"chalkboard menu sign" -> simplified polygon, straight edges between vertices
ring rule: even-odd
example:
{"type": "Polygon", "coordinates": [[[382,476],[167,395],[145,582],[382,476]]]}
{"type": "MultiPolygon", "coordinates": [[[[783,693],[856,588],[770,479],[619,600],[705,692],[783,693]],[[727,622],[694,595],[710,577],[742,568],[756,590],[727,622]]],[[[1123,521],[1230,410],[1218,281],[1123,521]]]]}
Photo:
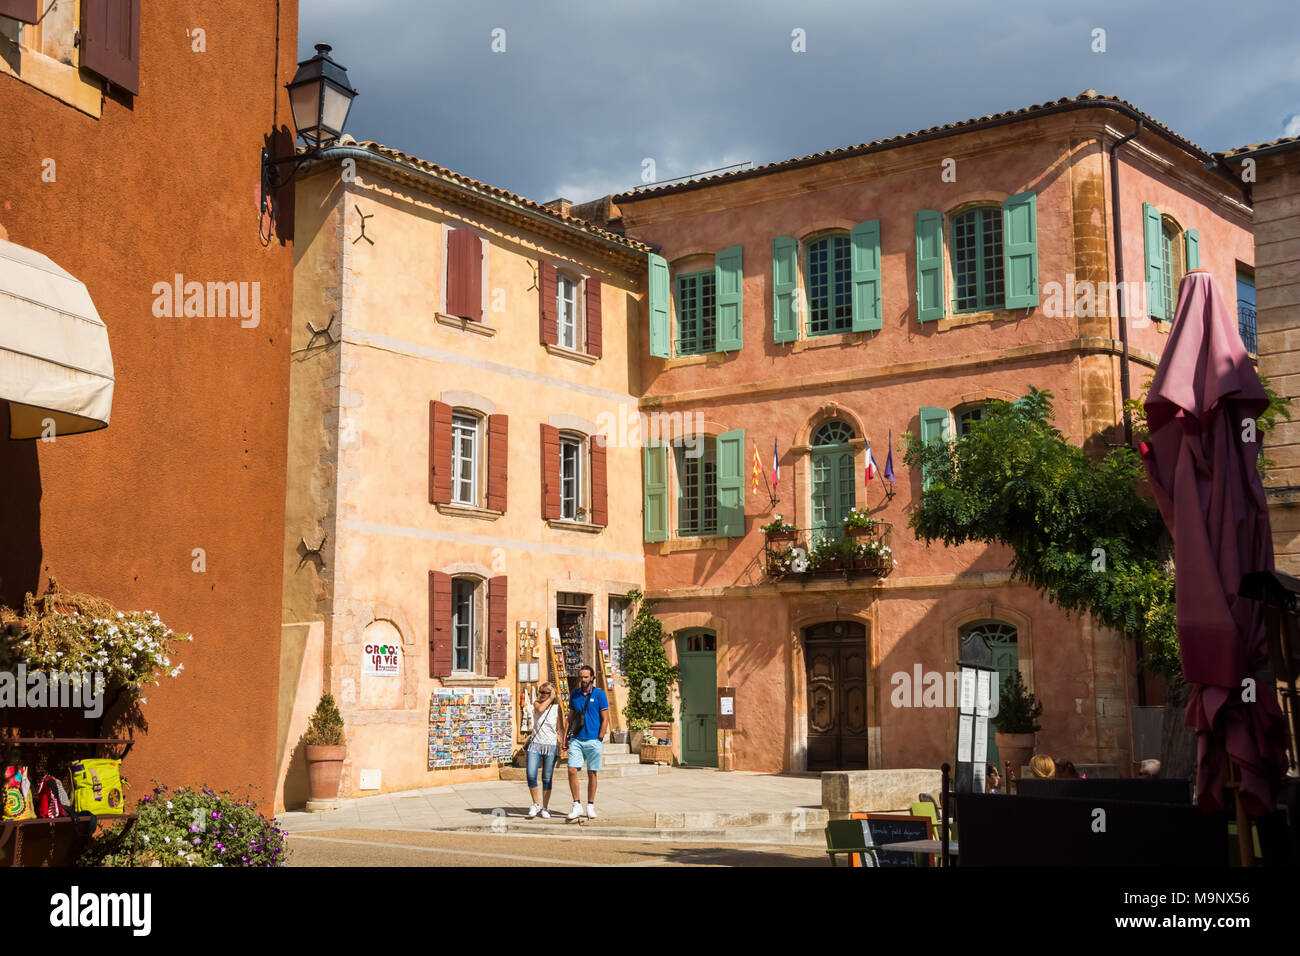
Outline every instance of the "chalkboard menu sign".
{"type": "MultiPolygon", "coordinates": [[[[933,839],[931,821],[927,817],[903,815],[865,814],[854,814],[853,818],[861,821],[864,833],[864,846],[877,846],[906,841],[933,839]]],[[[915,867],[917,858],[914,853],[895,851],[878,851],[876,855],[880,867],[915,867]]]]}

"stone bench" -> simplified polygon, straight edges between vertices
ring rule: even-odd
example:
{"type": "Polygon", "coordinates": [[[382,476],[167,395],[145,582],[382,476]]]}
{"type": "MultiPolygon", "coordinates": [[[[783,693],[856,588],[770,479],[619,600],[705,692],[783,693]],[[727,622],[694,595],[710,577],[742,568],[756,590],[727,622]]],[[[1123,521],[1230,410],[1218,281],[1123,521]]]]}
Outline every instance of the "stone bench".
{"type": "Polygon", "coordinates": [[[925,769],[881,769],[883,770],[827,771],[821,774],[822,794],[821,804],[832,820],[847,819],[853,812],[907,812],[920,793],[927,793],[939,800],[941,787],[941,771],[925,769]]]}

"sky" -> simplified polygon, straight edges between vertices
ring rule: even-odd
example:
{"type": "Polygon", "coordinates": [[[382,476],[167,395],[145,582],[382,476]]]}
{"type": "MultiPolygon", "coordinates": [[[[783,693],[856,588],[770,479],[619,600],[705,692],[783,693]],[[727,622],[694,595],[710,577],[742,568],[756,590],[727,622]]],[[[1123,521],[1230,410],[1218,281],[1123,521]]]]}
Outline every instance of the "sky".
{"type": "Polygon", "coordinates": [[[315,42],[330,43],[358,93],[346,130],[358,140],[373,140],[541,202],[561,197],[580,202],[640,185],[743,162],[757,165],[1053,100],[1091,89],[1123,98],[1210,152],[1300,133],[1300,4],[1293,0],[1096,0],[1085,5],[1057,0],[918,0],[884,3],[873,0],[658,0],[652,3],[629,0],[300,0],[299,60],[311,56],[315,42]]]}

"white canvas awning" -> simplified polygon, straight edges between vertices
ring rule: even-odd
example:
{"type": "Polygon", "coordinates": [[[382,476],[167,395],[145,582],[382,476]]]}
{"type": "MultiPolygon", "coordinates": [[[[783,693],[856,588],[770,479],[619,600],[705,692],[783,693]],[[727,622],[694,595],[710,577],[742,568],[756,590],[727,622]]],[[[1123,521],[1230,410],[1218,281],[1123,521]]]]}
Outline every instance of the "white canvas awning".
{"type": "Polygon", "coordinates": [[[107,330],[83,284],[43,254],[0,239],[0,398],[10,406],[10,439],[68,435],[100,429],[109,424],[114,384],[114,374],[107,330]]]}

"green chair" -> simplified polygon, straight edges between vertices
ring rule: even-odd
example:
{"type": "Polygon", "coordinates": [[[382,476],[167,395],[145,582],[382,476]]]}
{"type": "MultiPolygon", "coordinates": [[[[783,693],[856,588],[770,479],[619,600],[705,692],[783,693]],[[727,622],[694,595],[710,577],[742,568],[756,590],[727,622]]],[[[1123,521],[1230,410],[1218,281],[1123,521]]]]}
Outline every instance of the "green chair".
{"type": "MultiPolygon", "coordinates": [[[[933,833],[933,838],[937,840],[941,839],[940,820],[936,804],[930,800],[922,800],[910,804],[910,815],[925,817],[931,821],[933,833]]],[[[957,841],[957,830],[955,822],[950,822],[949,827],[950,840],[957,841]]]]}
{"type": "Polygon", "coordinates": [[[864,820],[829,820],[825,832],[829,856],[832,866],[837,866],[836,854],[859,854],[861,866],[879,866],[875,848],[864,845],[864,820]]]}

